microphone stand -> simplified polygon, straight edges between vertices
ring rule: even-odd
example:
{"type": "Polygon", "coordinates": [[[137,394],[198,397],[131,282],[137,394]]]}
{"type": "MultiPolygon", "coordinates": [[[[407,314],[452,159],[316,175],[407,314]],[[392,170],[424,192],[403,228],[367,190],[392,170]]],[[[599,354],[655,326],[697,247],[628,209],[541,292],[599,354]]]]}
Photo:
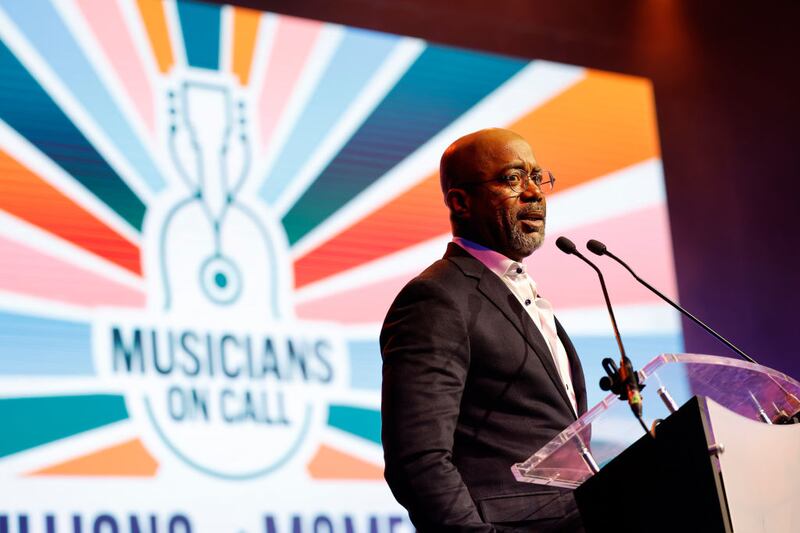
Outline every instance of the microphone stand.
{"type": "MultiPolygon", "coordinates": [[[[635,273],[628,264],[608,250],[605,244],[592,238],[586,244],[587,249],[593,253],[600,256],[607,255],[625,268],[637,281],[703,329],[719,341],[732,350],[745,360],[754,364],[758,364],[755,360],[713,329],[684,308],[669,298],[635,273]]],[[[775,422],[781,424],[787,424],[800,423],[800,399],[795,395],[787,390],[776,380],[770,376],[771,381],[779,388],[796,410],[791,416],[780,410],[779,415],[775,422]]],[[[764,414],[761,419],[768,423],[774,423],[764,414]]],[[[757,407],[763,412],[762,408],[756,403],[757,407]]]]}
{"type": "Polygon", "coordinates": [[[600,380],[600,389],[610,391],[618,396],[620,400],[627,401],[633,413],[646,433],[653,436],[642,418],[642,401],[640,390],[645,386],[639,383],[639,377],[625,351],[618,328],[603,275],[599,268],[579,252],[573,242],[562,236],[556,240],[556,246],[563,252],[569,255],[574,255],[586,263],[597,273],[621,357],[619,369],[611,358],[602,359],[602,365],[607,375],[600,380]]]}
{"type": "Polygon", "coordinates": [[[636,280],[662,299],[664,301],[683,314],[735,352],[750,363],[757,364],[757,362],[752,358],[714,330],[681,306],[676,303],[662,293],[657,289],[641,278],[622,260],[607,249],[605,245],[599,241],[593,239],[587,242],[587,248],[594,253],[598,255],[605,255],[610,257],[625,268],[636,280]]]}

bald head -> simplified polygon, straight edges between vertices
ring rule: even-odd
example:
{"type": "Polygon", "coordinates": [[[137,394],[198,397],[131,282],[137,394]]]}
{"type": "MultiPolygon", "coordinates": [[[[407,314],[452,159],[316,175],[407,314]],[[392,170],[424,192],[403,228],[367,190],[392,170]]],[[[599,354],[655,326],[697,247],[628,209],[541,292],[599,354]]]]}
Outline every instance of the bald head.
{"type": "Polygon", "coordinates": [[[497,158],[498,151],[503,149],[509,142],[516,141],[525,142],[524,138],[512,131],[500,128],[488,128],[471,133],[461,137],[452,143],[444,152],[440,161],[440,183],[443,194],[446,196],[449,189],[456,187],[461,183],[481,180],[484,176],[488,161],[497,158]]]}
{"type": "Polygon", "coordinates": [[[494,128],[481,130],[459,138],[445,150],[440,162],[440,180],[445,202],[448,207],[453,234],[487,247],[515,260],[520,260],[534,251],[543,242],[546,203],[543,191],[530,177],[534,173],[541,179],[541,170],[530,146],[521,136],[509,130],[494,128]]]}

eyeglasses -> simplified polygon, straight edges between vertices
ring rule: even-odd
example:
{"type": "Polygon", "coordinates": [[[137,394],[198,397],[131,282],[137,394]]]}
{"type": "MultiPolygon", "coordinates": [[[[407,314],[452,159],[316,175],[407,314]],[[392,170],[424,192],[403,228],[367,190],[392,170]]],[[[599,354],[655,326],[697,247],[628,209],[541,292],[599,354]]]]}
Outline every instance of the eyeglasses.
{"type": "Polygon", "coordinates": [[[546,194],[552,191],[554,187],[556,179],[554,175],[551,171],[538,169],[529,173],[521,169],[512,169],[496,178],[490,180],[467,182],[459,184],[459,186],[470,185],[481,185],[496,182],[503,184],[515,193],[522,193],[527,190],[532,181],[542,193],[546,194]]]}

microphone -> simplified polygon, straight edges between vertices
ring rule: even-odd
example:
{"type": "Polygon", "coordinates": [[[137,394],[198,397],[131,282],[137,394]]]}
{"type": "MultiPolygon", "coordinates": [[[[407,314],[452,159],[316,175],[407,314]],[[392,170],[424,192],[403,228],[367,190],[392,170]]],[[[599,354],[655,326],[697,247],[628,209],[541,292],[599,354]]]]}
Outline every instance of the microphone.
{"type": "Polygon", "coordinates": [[[574,255],[589,265],[598,275],[607,308],[621,356],[620,369],[616,367],[611,359],[603,359],[603,366],[609,377],[602,379],[600,385],[603,390],[610,390],[619,396],[620,400],[627,400],[631,409],[647,432],[648,431],[641,418],[642,414],[642,402],[638,374],[634,371],[633,366],[625,351],[618,328],[602,272],[598,267],[579,252],[573,242],[564,236],[560,236],[556,241],[557,248],[568,255],[574,255]]]}
{"type": "MultiPolygon", "coordinates": [[[[714,337],[747,361],[754,364],[758,364],[755,360],[684,308],[669,298],[637,275],[625,262],[608,250],[605,244],[592,238],[586,243],[586,247],[596,255],[605,255],[611,258],[623,266],[637,281],[714,337]]],[[[779,415],[774,422],[781,424],[800,423],[800,399],[788,390],[774,378],[770,377],[771,381],[782,391],[794,410],[793,414],[789,415],[776,407],[779,415]]],[[[760,406],[756,404],[759,410],[759,417],[766,422],[770,419],[760,406]]]]}
{"type": "Polygon", "coordinates": [[[625,268],[637,281],[685,316],[690,319],[718,340],[734,351],[744,359],[751,363],[758,364],[755,360],[730,342],[725,338],[681,306],[669,298],[640,277],[622,260],[608,250],[605,244],[595,239],[591,239],[586,243],[586,247],[593,253],[599,256],[605,255],[613,259],[625,268]]]}

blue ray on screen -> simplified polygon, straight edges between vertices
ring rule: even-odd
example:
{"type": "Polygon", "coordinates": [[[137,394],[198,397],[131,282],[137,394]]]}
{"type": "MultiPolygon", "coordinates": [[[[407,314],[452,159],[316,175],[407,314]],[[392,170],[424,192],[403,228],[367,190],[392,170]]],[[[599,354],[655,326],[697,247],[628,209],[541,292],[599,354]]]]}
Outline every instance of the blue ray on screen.
{"type": "Polygon", "coordinates": [[[377,340],[348,341],[348,350],[350,362],[351,387],[356,389],[375,390],[380,390],[381,386],[382,367],[380,349],[379,344],[377,340]]]}
{"type": "Polygon", "coordinates": [[[179,17],[186,53],[187,62],[190,66],[215,70],[219,69],[221,6],[185,1],[178,1],[177,5],[179,17]]]}
{"type": "Polygon", "coordinates": [[[2,5],[7,14],[26,36],[37,51],[87,112],[152,191],[159,192],[164,186],[164,181],[151,156],[121,111],[121,107],[94,69],[90,62],[50,1],[46,0],[27,0],[23,2],[7,2],[2,5]]]}
{"type": "Polygon", "coordinates": [[[5,312],[0,312],[0,375],[33,376],[90,376],[95,374],[91,348],[91,331],[89,323],[48,318],[5,312]]]}
{"type": "Polygon", "coordinates": [[[342,117],[401,39],[394,36],[357,29],[348,29],[320,79],[317,88],[296,123],[261,189],[262,197],[272,205],[294,179],[313,152],[342,117]]]}
{"type": "Polygon", "coordinates": [[[295,243],[435,135],[526,66],[528,61],[437,46],[428,46],[332,161],[328,165],[282,220],[291,245],[295,243]]]}
{"type": "Polygon", "coordinates": [[[4,43],[0,42],[0,91],[4,96],[0,101],[0,118],[129,223],[134,228],[141,230],[145,209],[144,203],[129,187],[24,67],[4,43]]]}

